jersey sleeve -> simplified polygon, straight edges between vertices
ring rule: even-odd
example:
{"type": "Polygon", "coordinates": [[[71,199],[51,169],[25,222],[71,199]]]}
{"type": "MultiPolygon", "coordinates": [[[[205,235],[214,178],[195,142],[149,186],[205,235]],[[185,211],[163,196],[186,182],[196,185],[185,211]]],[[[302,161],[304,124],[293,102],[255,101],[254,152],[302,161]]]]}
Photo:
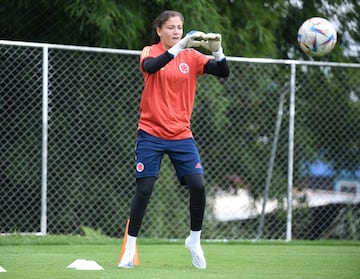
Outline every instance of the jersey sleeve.
{"type": "Polygon", "coordinates": [[[193,57],[194,55],[197,62],[197,73],[201,75],[203,75],[205,73],[204,70],[205,66],[208,62],[210,59],[209,57],[203,54],[196,50],[193,50],[193,57]]]}
{"type": "Polygon", "coordinates": [[[142,65],[144,60],[145,59],[149,57],[154,57],[152,56],[151,55],[151,48],[153,47],[149,46],[145,46],[142,51],[140,55],[140,65],[139,63],[140,71],[143,72],[144,72],[142,65]]]}

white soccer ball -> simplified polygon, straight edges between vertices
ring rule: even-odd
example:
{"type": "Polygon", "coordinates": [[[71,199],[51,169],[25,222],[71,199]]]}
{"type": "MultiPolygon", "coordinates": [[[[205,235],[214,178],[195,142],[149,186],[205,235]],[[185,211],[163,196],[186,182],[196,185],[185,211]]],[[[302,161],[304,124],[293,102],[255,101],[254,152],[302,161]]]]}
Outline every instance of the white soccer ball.
{"type": "Polygon", "coordinates": [[[329,53],[334,48],[337,41],[337,33],[334,27],[327,19],[319,17],[314,17],[305,21],[300,27],[298,31],[298,42],[302,51],[308,55],[317,57],[322,56],[329,53]]]}

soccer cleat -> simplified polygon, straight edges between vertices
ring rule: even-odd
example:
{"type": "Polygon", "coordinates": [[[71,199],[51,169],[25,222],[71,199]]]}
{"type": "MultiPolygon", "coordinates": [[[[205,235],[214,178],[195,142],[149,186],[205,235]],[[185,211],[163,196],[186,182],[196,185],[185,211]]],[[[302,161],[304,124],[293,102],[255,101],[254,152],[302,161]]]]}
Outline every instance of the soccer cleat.
{"type": "Polygon", "coordinates": [[[192,243],[190,237],[187,237],[185,241],[185,246],[189,251],[191,255],[192,258],[192,262],[193,266],[199,269],[206,269],[206,262],[203,251],[200,245],[200,243],[192,243]]]}
{"type": "Polygon", "coordinates": [[[125,250],[125,251],[118,265],[119,268],[133,268],[134,266],[134,258],[135,254],[136,253],[125,250]]]}

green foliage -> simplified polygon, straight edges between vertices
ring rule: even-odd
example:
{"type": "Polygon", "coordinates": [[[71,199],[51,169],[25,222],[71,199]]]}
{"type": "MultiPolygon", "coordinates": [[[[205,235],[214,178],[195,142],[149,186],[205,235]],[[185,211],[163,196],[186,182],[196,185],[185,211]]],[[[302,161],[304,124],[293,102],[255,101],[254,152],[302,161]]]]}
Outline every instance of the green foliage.
{"type": "Polygon", "coordinates": [[[332,222],[332,226],[324,234],[324,238],[345,239],[356,240],[360,240],[360,211],[358,206],[355,211],[348,207],[342,207],[336,217],[332,222]]]}
{"type": "Polygon", "coordinates": [[[298,113],[297,118],[297,127],[303,131],[300,138],[296,136],[295,142],[309,142],[307,150],[298,149],[296,155],[299,159],[299,162],[306,160],[310,161],[319,156],[326,162],[330,163],[337,172],[346,169],[354,173],[360,164],[360,158],[354,154],[359,153],[360,121],[360,108],[359,103],[351,94],[355,92],[357,83],[348,78],[348,75],[357,69],[346,69],[348,70],[334,68],[330,70],[309,67],[297,72],[298,80],[303,81],[298,85],[297,94],[297,108],[298,113]],[[322,123],[333,123],[332,125],[322,129],[322,123]],[[319,85],[309,88],[310,83],[319,85]],[[339,81],[341,81],[341,87],[339,87],[339,81]],[[342,134],[338,134],[340,130],[342,134]],[[316,115],[315,119],[312,117],[316,115]]]}
{"type": "Polygon", "coordinates": [[[87,226],[82,226],[81,229],[86,237],[91,237],[95,238],[99,237],[103,237],[104,235],[101,229],[99,229],[95,230],[87,226]]]}
{"type": "Polygon", "coordinates": [[[215,32],[223,34],[223,44],[226,55],[235,56],[285,58],[308,58],[302,53],[297,45],[297,30],[304,20],[313,16],[322,16],[336,22],[338,34],[338,43],[334,51],[322,59],[342,61],[351,60],[358,61],[357,52],[343,56],[343,49],[349,50],[351,45],[360,41],[360,36],[356,29],[359,24],[358,15],[360,11],[359,1],[353,0],[338,0],[328,1],[328,5],[324,5],[321,0],[309,1],[302,1],[302,5],[287,0],[245,1],[219,1],[209,0],[190,1],[156,0],[151,1],[137,0],[130,1],[92,0],[61,1],[3,0],[0,12],[0,37],[7,39],[41,41],[55,43],[75,44],[119,48],[142,49],[144,45],[149,44],[154,20],[161,11],[168,9],[173,9],[182,12],[185,18],[185,32],[192,30],[201,30],[207,32],[215,32]]]}
{"type": "Polygon", "coordinates": [[[333,51],[327,55],[320,58],[321,60],[338,61],[355,61],[359,62],[359,56],[358,51],[352,54],[343,55],[345,49],[349,50],[350,44],[356,43],[358,45],[360,41],[360,37],[357,26],[360,24],[358,16],[360,9],[359,1],[355,0],[338,0],[326,1],[327,5],[324,4],[322,0],[315,0],[313,1],[302,1],[302,5],[288,5],[287,8],[286,13],[283,13],[283,18],[276,30],[278,35],[277,48],[281,53],[279,58],[311,59],[301,52],[297,45],[296,41],[298,28],[308,18],[316,16],[327,18],[334,24],[338,34],[337,44],[333,51]],[[352,40],[347,39],[349,34],[351,36],[352,40]]]}
{"type": "Polygon", "coordinates": [[[130,49],[135,47],[135,43],[138,38],[138,34],[144,32],[144,23],[142,19],[142,15],[139,13],[140,9],[135,5],[135,1],[129,1],[127,5],[122,4],[109,0],[97,1],[99,0],[77,0],[69,4],[65,9],[70,15],[73,18],[80,23],[80,31],[87,32],[93,32],[98,45],[102,47],[111,47],[122,46],[130,49]]]}
{"type": "Polygon", "coordinates": [[[274,31],[277,27],[281,19],[282,14],[284,11],[284,1],[249,1],[230,1],[230,3],[219,5],[219,8],[223,17],[227,18],[227,24],[225,28],[224,40],[228,42],[236,42],[229,45],[228,49],[225,49],[229,55],[236,56],[259,57],[277,57],[277,52],[275,48],[275,43],[278,39],[277,35],[274,31]]]}
{"type": "MultiPolygon", "coordinates": [[[[346,32],[359,43],[358,21],[359,5],[357,0],[329,1],[329,6],[321,5],[322,1],[303,1],[304,7],[293,6],[285,0],[261,1],[205,1],[135,0],[131,1],[89,0],[61,1],[3,0],[0,9],[0,37],[4,39],[135,49],[140,49],[150,42],[153,20],[164,9],[177,9],[185,15],[185,32],[195,29],[222,34],[225,53],[232,56],[308,59],[296,46],[297,29],[304,20],[315,15],[331,17],[335,14],[340,22],[338,28],[338,45],[332,53],[320,59],[338,61],[359,61],[359,56],[345,57],[342,52],[347,47],[346,32]],[[344,3],[351,3],[353,8],[337,14],[344,3]]],[[[138,107],[140,88],[128,104],[121,103],[122,91],[133,81],[142,80],[138,68],[138,57],[129,65],[108,57],[106,63],[100,63],[96,56],[85,62],[79,54],[67,54],[71,61],[60,69],[62,55],[51,54],[54,75],[49,90],[61,88],[64,94],[53,99],[51,104],[53,119],[62,119],[61,123],[54,123],[50,136],[49,154],[65,154],[58,164],[58,158],[50,159],[50,164],[57,167],[49,170],[49,185],[63,189],[66,194],[60,200],[49,188],[49,199],[58,210],[49,209],[49,219],[61,220],[74,231],[81,232],[81,225],[96,228],[101,215],[90,224],[82,222],[88,218],[82,214],[86,198],[96,205],[102,204],[103,198],[94,191],[97,181],[103,181],[109,185],[103,196],[111,196],[115,187],[119,196],[134,190],[134,185],[128,183],[129,173],[119,172],[119,166],[132,170],[133,153],[122,146],[118,141],[133,142],[137,119],[131,108],[138,107]],[[74,77],[72,83],[56,78],[59,73],[74,77]],[[106,87],[98,92],[91,91],[99,80],[106,87]],[[109,87],[119,89],[116,96],[106,93],[109,87]],[[119,119],[126,114],[128,125],[122,126],[119,119]],[[110,81],[105,76],[110,67],[114,75],[110,81]],[[118,120],[111,121],[106,117],[109,110],[118,120]],[[91,92],[91,103],[84,104],[84,98],[91,92]],[[101,156],[102,165],[90,164],[101,156]],[[78,201],[73,194],[83,197],[78,201]],[[69,107],[61,106],[65,100],[69,107]],[[114,163],[112,157],[121,158],[114,163]],[[80,157],[70,157],[74,153],[80,157]]],[[[245,184],[255,197],[262,195],[263,185],[259,181],[265,181],[277,108],[277,97],[283,83],[289,80],[288,70],[276,65],[264,65],[265,72],[259,72],[259,67],[230,63],[232,76],[224,82],[211,76],[199,79],[196,103],[192,125],[196,139],[200,142],[201,155],[208,168],[231,161],[231,168],[223,168],[209,177],[210,187],[215,188],[215,183],[226,184],[227,176],[235,170],[244,176],[245,184]],[[223,136],[230,127],[239,132],[227,137],[223,136]],[[236,148],[229,155],[223,148],[235,144],[236,148]],[[212,90],[205,90],[204,82],[212,90]],[[265,135],[268,141],[260,140],[265,135]]],[[[295,133],[295,143],[306,141],[307,145],[298,144],[295,153],[295,184],[300,179],[302,164],[319,157],[332,164],[338,172],[345,168],[353,172],[359,166],[360,110],[358,98],[359,86],[355,70],[317,69],[305,67],[297,71],[297,81],[296,103],[297,109],[296,126],[302,133],[295,133]],[[329,121],[334,124],[327,129],[319,129],[329,121]],[[308,84],[318,84],[310,89],[308,84]],[[338,135],[338,131],[344,131],[344,135],[338,135]]],[[[164,235],[170,238],[186,232],[188,217],[187,207],[171,208],[172,203],[186,204],[186,191],[176,188],[178,184],[171,166],[165,159],[159,181],[168,187],[158,191],[167,195],[169,204],[165,206],[155,197],[149,210],[149,228],[146,233],[151,236],[164,235]],[[164,226],[165,219],[180,219],[182,224],[172,230],[164,226]]],[[[36,133],[23,135],[13,142],[8,150],[1,149],[7,159],[1,166],[11,165],[7,169],[7,184],[21,193],[25,187],[30,189],[28,195],[39,185],[40,162],[26,161],[28,149],[40,136],[41,128],[36,133]],[[39,171],[24,171],[22,167],[33,163],[28,169],[39,171]]],[[[19,66],[21,78],[1,82],[11,101],[14,96],[29,98],[40,81],[34,80],[35,72],[41,72],[41,68],[29,69],[19,66]],[[13,80],[17,82],[13,90],[8,87],[13,80]]],[[[117,236],[122,228],[116,222],[126,220],[130,202],[127,198],[103,204],[102,210],[110,216],[104,233],[117,236]]],[[[270,196],[284,192],[287,166],[287,145],[284,141],[279,144],[270,196]]],[[[10,127],[26,125],[26,121],[41,122],[41,100],[37,100],[34,112],[28,113],[27,108],[15,107],[17,118],[10,114],[6,118],[10,127]]],[[[357,236],[353,229],[338,229],[336,236],[348,233],[357,236]]],[[[20,65],[27,65],[25,57],[11,57],[20,65]]],[[[8,60],[3,65],[11,72],[18,69],[8,60]]],[[[282,129],[280,139],[287,139],[286,129],[282,129]]],[[[344,214],[342,218],[354,221],[355,217],[344,214]]],[[[88,213],[98,212],[95,205],[88,213]]],[[[289,126],[285,116],[283,127],[289,126]]],[[[2,61],[8,58],[4,51],[2,61]]],[[[17,224],[21,230],[21,219],[17,224]]]]}

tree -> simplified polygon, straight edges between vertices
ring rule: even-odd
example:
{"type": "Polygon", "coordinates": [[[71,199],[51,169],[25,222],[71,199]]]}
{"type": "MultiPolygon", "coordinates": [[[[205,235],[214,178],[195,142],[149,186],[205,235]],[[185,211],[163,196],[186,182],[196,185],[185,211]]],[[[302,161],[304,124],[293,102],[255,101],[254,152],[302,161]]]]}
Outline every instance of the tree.
{"type": "Polygon", "coordinates": [[[307,19],[314,16],[319,16],[327,18],[334,24],[337,31],[338,39],[337,45],[331,53],[325,57],[321,58],[322,60],[360,62],[359,49],[354,49],[352,54],[347,54],[354,45],[359,45],[360,41],[360,36],[357,27],[360,24],[358,16],[360,12],[360,5],[358,0],[332,0],[328,1],[320,0],[312,1],[295,1],[300,4],[291,5],[289,0],[287,8],[279,25],[275,31],[279,35],[276,44],[280,54],[279,58],[296,58],[309,59],[298,49],[296,41],[297,35],[297,31],[301,24],[307,19]]]}
{"type": "Polygon", "coordinates": [[[200,30],[207,32],[217,32],[222,34],[225,53],[232,56],[283,58],[306,58],[299,49],[296,41],[298,28],[304,20],[313,16],[321,16],[331,19],[336,25],[338,33],[338,45],[332,53],[324,58],[339,61],[359,61],[359,50],[352,49],[353,54],[349,54],[351,45],[359,45],[360,35],[356,28],[360,23],[357,15],[360,13],[360,3],[356,0],[334,0],[328,1],[320,0],[296,2],[286,0],[244,1],[233,0],[225,1],[204,0],[188,1],[155,0],[151,1],[138,0],[126,1],[102,0],[51,1],[43,0],[38,1],[30,0],[3,0],[0,10],[0,37],[4,39],[81,45],[133,49],[140,49],[146,44],[150,43],[153,21],[160,12],[166,9],[173,9],[181,11],[185,17],[185,31],[200,30]]]}
{"type": "MultiPolygon", "coordinates": [[[[331,1],[325,6],[322,0],[304,1],[300,7],[283,0],[263,1],[237,0],[227,1],[203,0],[193,1],[139,0],[125,1],[69,0],[63,1],[3,0],[0,9],[0,35],[2,39],[133,49],[139,49],[150,43],[153,21],[158,13],[166,9],[180,10],[185,15],[185,32],[196,29],[208,32],[218,32],[222,34],[225,53],[229,56],[308,59],[297,46],[296,37],[298,28],[304,20],[315,15],[338,19],[338,45],[331,54],[320,59],[336,61],[359,61],[359,55],[345,56],[342,51],[349,46],[348,36],[359,43],[359,35],[352,26],[358,26],[359,3],[355,0],[331,1]],[[343,10],[343,6],[353,8],[343,10]]],[[[107,109],[120,117],[126,117],[128,126],[115,137],[124,142],[132,142],[137,116],[131,109],[137,107],[141,91],[139,87],[130,104],[119,105],[118,100],[130,84],[141,81],[137,56],[129,65],[108,56],[109,61],[100,64],[96,57],[83,64],[84,60],[79,54],[68,54],[69,64],[62,64],[62,55],[52,53],[51,90],[65,93],[52,96],[53,114],[64,121],[53,126],[51,132],[61,135],[53,140],[50,151],[56,154],[59,148],[66,158],[50,173],[55,185],[70,192],[74,189],[91,192],[98,178],[105,177],[109,185],[121,185],[120,191],[130,191],[131,183],[124,182],[129,176],[102,166],[110,164],[113,154],[122,159],[121,164],[131,169],[132,159],[124,156],[127,151],[113,140],[113,129],[99,129],[102,123],[107,127],[119,127],[105,116],[107,109]],[[108,88],[104,88],[89,98],[91,103],[83,104],[83,98],[99,79],[108,88]],[[71,84],[61,78],[61,72],[71,77],[77,76],[71,84]],[[106,76],[107,70],[101,66],[116,71],[114,78],[106,76]],[[103,165],[95,166],[90,163],[101,157],[103,165]],[[81,154],[81,160],[68,156],[75,150],[75,154],[81,154]],[[108,96],[110,88],[118,90],[116,94],[108,96]],[[75,173],[79,180],[71,180],[75,173]],[[100,142],[101,148],[93,149],[100,142]],[[102,96],[106,96],[106,102],[102,102],[102,96]],[[79,84],[85,79],[88,84],[79,84]],[[78,107],[84,110],[78,114],[78,107]],[[83,185],[91,185],[87,190],[83,185]],[[96,115],[92,112],[96,107],[96,115]]],[[[210,76],[205,81],[200,79],[193,122],[193,130],[201,145],[203,159],[216,171],[209,180],[217,184],[227,183],[227,175],[235,170],[245,175],[244,180],[254,196],[261,195],[263,187],[259,181],[265,181],[270,146],[276,114],[279,89],[289,80],[289,71],[278,65],[266,65],[234,63],[232,67],[232,77],[224,82],[210,76]],[[238,132],[225,138],[228,129],[233,129],[238,132]],[[236,148],[225,150],[235,143],[236,148]],[[225,164],[225,168],[214,168],[225,164]]],[[[322,69],[297,71],[297,80],[302,80],[297,91],[297,129],[302,130],[301,137],[296,134],[295,142],[307,141],[306,148],[296,148],[295,161],[308,160],[319,153],[338,170],[345,168],[354,171],[358,166],[360,120],[359,102],[350,98],[350,92],[358,97],[359,89],[353,86],[359,82],[350,78],[357,75],[334,70],[327,72],[322,69]],[[330,120],[335,124],[328,129],[317,129],[330,120]],[[322,83],[320,87],[308,88],[308,84],[315,84],[315,80],[322,83]],[[337,130],[345,131],[346,137],[338,137],[337,130]],[[317,115],[317,122],[311,122],[310,116],[317,115]],[[312,106],[315,97],[320,105],[312,106]],[[342,155],[333,160],[334,152],[342,155]]],[[[27,58],[18,53],[9,55],[4,51],[1,56],[7,71],[0,71],[6,78],[0,79],[3,88],[7,95],[2,99],[11,110],[4,119],[10,123],[26,123],[27,109],[12,102],[15,98],[31,98],[35,84],[41,84],[40,80],[34,80],[42,70],[23,67],[18,71],[16,67],[29,64],[27,58]],[[16,86],[7,81],[18,73],[16,86]]],[[[274,188],[285,186],[287,165],[286,133],[284,128],[279,137],[285,141],[279,144],[277,164],[274,170],[274,188]]],[[[83,204],[75,204],[66,196],[54,198],[66,212],[54,210],[51,217],[72,219],[81,211],[83,204]],[[66,209],[66,204],[71,204],[71,210],[66,209]]],[[[13,148],[2,147],[7,158],[15,158],[15,167],[21,164],[20,148],[34,144],[39,137],[20,137],[11,143],[13,148]]],[[[16,176],[22,169],[13,167],[4,176],[11,188],[17,188],[16,176]]],[[[93,194],[93,204],[101,203],[101,197],[93,194]]],[[[166,183],[177,183],[175,178],[165,176],[166,183]]],[[[40,107],[36,107],[38,113],[31,116],[41,119],[40,107]]],[[[106,232],[111,234],[116,230],[109,225],[106,232]]],[[[167,162],[163,172],[172,171],[167,162]]],[[[36,179],[36,172],[31,172],[32,181],[36,179]]],[[[0,127],[4,133],[6,128],[14,125],[0,127]]],[[[111,218],[120,218],[115,212],[111,218]]],[[[284,116],[284,127],[288,124],[284,116]]]]}

